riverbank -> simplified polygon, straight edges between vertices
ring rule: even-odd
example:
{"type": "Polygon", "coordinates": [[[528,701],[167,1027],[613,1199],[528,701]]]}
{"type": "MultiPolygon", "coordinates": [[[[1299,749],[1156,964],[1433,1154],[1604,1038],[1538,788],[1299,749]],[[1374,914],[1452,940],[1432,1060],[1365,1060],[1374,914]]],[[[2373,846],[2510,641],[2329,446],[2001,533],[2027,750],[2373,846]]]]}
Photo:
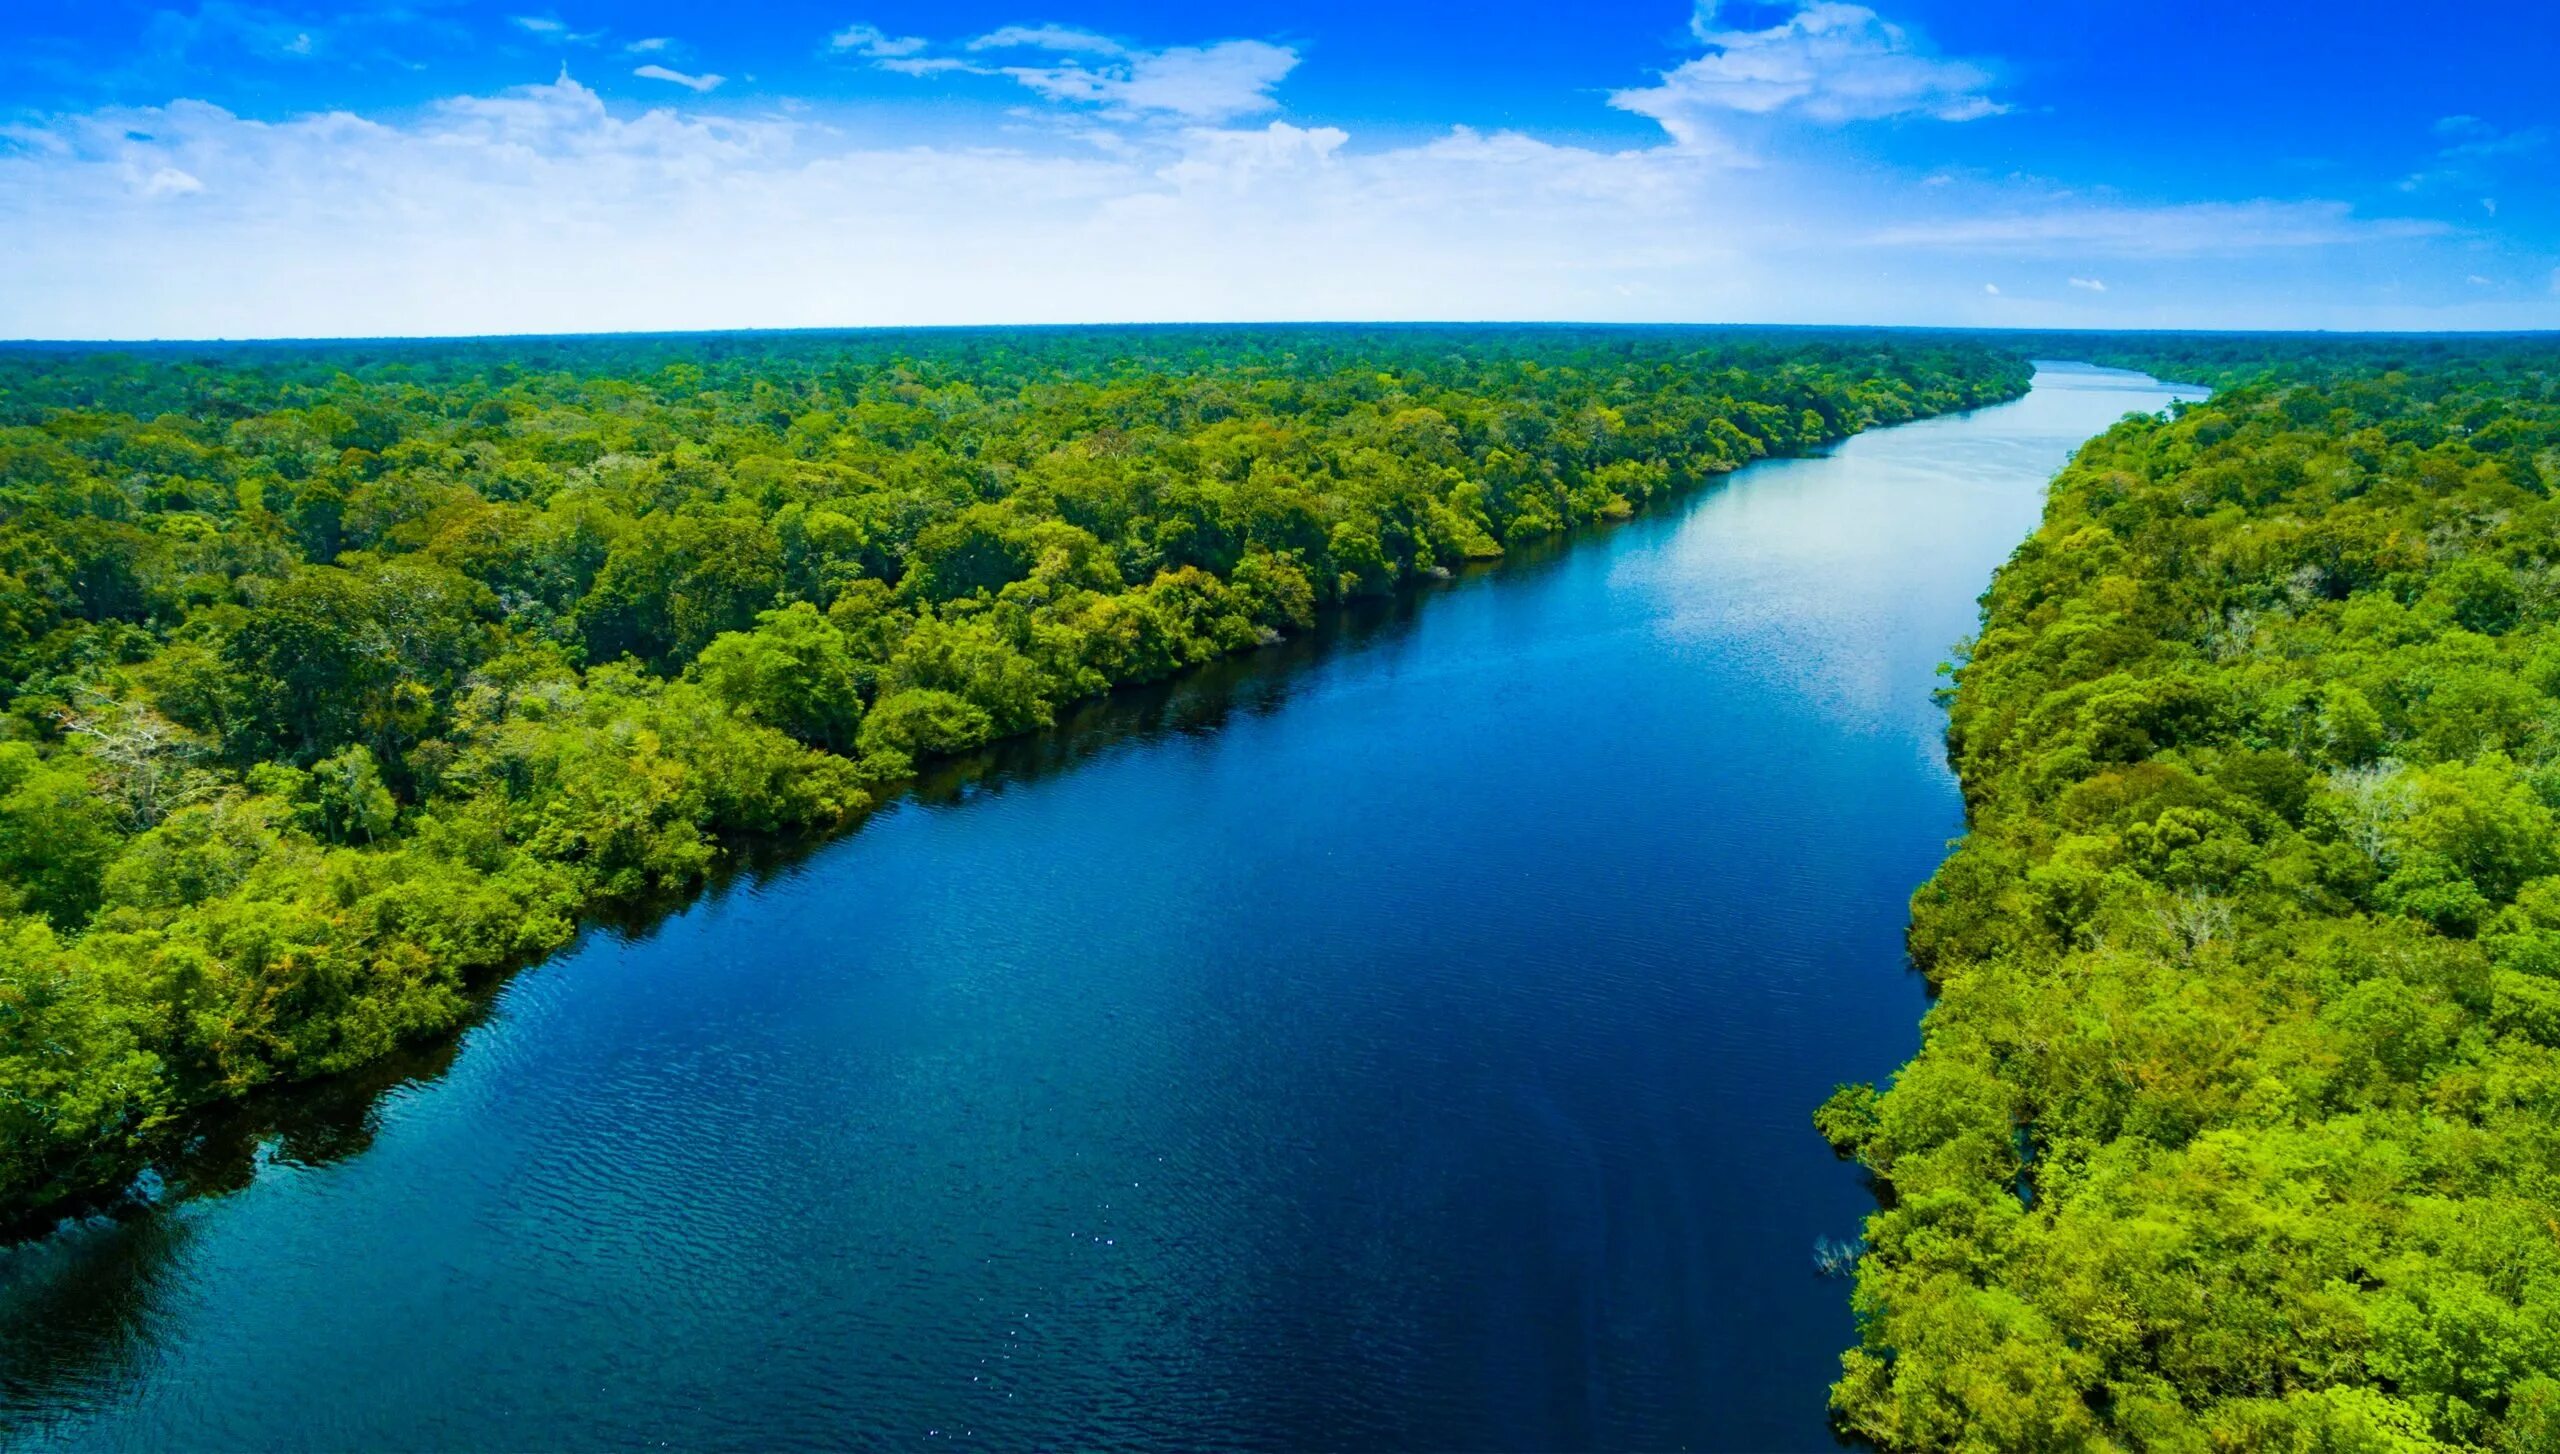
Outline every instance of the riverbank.
{"type": "Polygon", "coordinates": [[[10,863],[2,952],[24,992],[0,1046],[0,1207],[36,1217],[117,1184],[191,1128],[196,1109],[273,1084],[342,1074],[461,1024],[481,985],[566,943],[585,918],[690,892],[734,841],[844,826],[917,764],[1046,726],[1063,704],[1178,672],[1310,624],[1320,606],[1370,597],[1693,487],[1751,456],[1814,446],[1846,429],[2021,388],[2018,367],[1986,349],[1914,341],[1860,353],[1830,341],[1585,331],[1243,330],[977,338],[912,358],[876,340],[760,339],[686,363],[661,340],[547,343],[566,371],[527,383],[484,345],[334,345],[162,359],[143,372],[73,354],[31,356],[30,401],[52,381],[79,398],[164,407],[151,421],[38,413],[21,429],[47,483],[14,530],[94,555],[82,578],[128,583],[17,646],[0,845],[47,842],[37,859],[10,863]],[[173,472],[138,520],[70,520],[107,495],[84,471],[147,458],[173,472]],[[207,373],[230,393],[220,420],[167,412],[161,395],[207,373]]]}
{"type": "Polygon", "coordinates": [[[2553,772],[2560,624],[2547,581],[2560,548],[2560,417],[2552,340],[2216,340],[2199,351],[2229,388],[2172,421],[2132,421],[2091,442],[2056,482],[2042,525],[1998,573],[1955,687],[1949,738],[1972,829],[1912,903],[1912,955],[1941,991],[1919,1052],[1885,1090],[1844,1089],[1821,1119],[1887,1190],[1858,1273],[1862,1336],[1833,1395],[1845,1430],[1885,1447],[2373,1448],[2514,1451],[2560,1448],[2560,1275],[2552,1130],[2560,1123],[2560,785],[2553,772]]]}

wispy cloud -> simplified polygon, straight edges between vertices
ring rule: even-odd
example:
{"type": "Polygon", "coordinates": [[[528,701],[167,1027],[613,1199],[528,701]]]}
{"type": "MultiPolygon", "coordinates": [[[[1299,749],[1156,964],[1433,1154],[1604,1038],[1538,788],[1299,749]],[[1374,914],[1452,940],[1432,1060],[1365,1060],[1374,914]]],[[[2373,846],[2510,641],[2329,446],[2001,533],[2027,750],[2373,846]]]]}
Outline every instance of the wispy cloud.
{"type": "Polygon", "coordinates": [[[153,169],[143,181],[140,190],[147,197],[177,196],[201,193],[204,189],[203,183],[191,174],[175,167],[164,166],[153,169]]]}
{"type": "Polygon", "coordinates": [[[690,74],[657,64],[647,64],[634,69],[632,75],[639,77],[663,81],[683,86],[697,93],[706,93],[720,86],[726,78],[716,73],[690,74]]]}
{"type": "Polygon", "coordinates": [[[877,60],[912,56],[926,48],[930,42],[921,37],[889,35],[873,24],[858,22],[843,27],[829,38],[829,48],[837,53],[850,54],[877,60]]]}
{"type": "Polygon", "coordinates": [[[2068,285],[2072,288],[2095,293],[2104,293],[2108,291],[2107,283],[2097,278],[2074,276],[2068,279],[2068,285]]]}
{"type": "Polygon", "coordinates": [[[1191,121],[1220,121],[1277,108],[1273,90],[1299,63],[1295,49],[1257,40],[1226,40],[1203,46],[1174,47],[1155,51],[1125,52],[1108,62],[1003,67],[1000,72],[1048,99],[1095,105],[1126,116],[1160,114],[1191,121]]]}
{"type": "Polygon", "coordinates": [[[519,29],[543,39],[567,44],[591,45],[603,38],[603,30],[577,32],[567,23],[553,16],[515,15],[509,17],[510,23],[519,29]]]}
{"type": "Polygon", "coordinates": [[[877,69],[913,77],[926,77],[949,73],[991,74],[986,69],[955,57],[910,56],[880,59],[873,62],[877,69]]]}
{"type": "MultiPolygon", "coordinates": [[[[2474,115],[2462,114],[2440,117],[2431,130],[2438,143],[2433,164],[2405,176],[2398,185],[2402,192],[2416,193],[2438,188],[2482,189],[2490,186],[2517,160],[2536,156],[2551,147],[2556,133],[2546,125],[2505,130],[2474,115]]],[[[2494,215],[2495,199],[2482,198],[2483,205],[2494,215]]]]}
{"type": "Polygon", "coordinates": [[[1091,31],[1063,25],[1006,26],[957,44],[958,54],[926,54],[934,43],[922,37],[890,36],[864,22],[847,27],[830,38],[829,50],[868,59],[875,68],[916,77],[962,74],[1008,79],[1053,102],[1095,108],[1114,121],[1163,120],[1184,123],[1221,122],[1277,109],[1275,89],[1299,63],[1294,48],[1256,39],[1227,39],[1204,44],[1141,48],[1091,31]]]}
{"type": "Polygon", "coordinates": [[[2317,247],[2433,236],[2448,230],[2443,224],[2421,218],[2359,218],[2347,204],[2335,201],[2199,203],[2158,206],[2088,205],[2059,200],[2032,209],[1946,217],[1885,227],[1866,236],[1869,246],[2002,253],[2181,257],[2317,247]]]}
{"type": "Polygon", "coordinates": [[[1060,53],[1086,53],[1110,56],[1125,54],[1128,48],[1116,40],[1082,29],[1052,24],[1036,26],[1008,25],[970,40],[965,47],[971,51],[1002,49],[1032,49],[1060,53]]]}
{"type": "MultiPolygon", "coordinates": [[[[310,0],[287,0],[277,8],[249,0],[198,0],[193,5],[54,7],[66,11],[95,10],[101,18],[121,8],[144,11],[138,45],[112,65],[100,56],[48,43],[43,33],[13,34],[0,50],[0,68],[40,71],[112,94],[156,96],[197,95],[229,85],[258,84],[289,95],[302,83],[296,71],[420,71],[427,67],[426,56],[445,56],[485,43],[485,30],[462,22],[444,0],[343,0],[323,7],[310,0]],[[249,64],[292,69],[258,73],[249,64]]],[[[0,2],[0,15],[29,9],[0,2]]]]}
{"type": "Polygon", "coordinates": [[[2007,108],[1986,93],[1994,78],[1987,65],[1936,56],[1919,36],[1861,5],[1819,0],[1762,29],[1731,28],[1719,23],[1716,0],[1700,0],[1691,28],[1707,52],[1665,73],[1657,86],[1619,90],[1609,98],[1619,108],[1654,118],[1680,141],[1700,141],[1717,114],[1787,115],[1826,125],[1911,116],[1963,122],[1997,114],[2007,108]]]}
{"type": "Polygon", "coordinates": [[[631,41],[623,47],[624,51],[629,54],[663,54],[672,52],[676,47],[676,42],[670,37],[648,37],[631,41]]]}
{"type": "Polygon", "coordinates": [[[179,58],[206,44],[230,47],[269,59],[308,59],[320,55],[326,47],[327,29],[263,6],[207,0],[191,11],[170,9],[154,12],[145,29],[145,45],[160,53],[179,58]]]}
{"type": "Polygon", "coordinates": [[[2538,126],[2504,131],[2474,116],[2457,115],[2441,118],[2434,126],[2435,135],[2446,140],[2440,154],[2449,158],[2492,158],[2522,156],[2538,153],[2550,144],[2554,134],[2549,127],[2538,126]]]}

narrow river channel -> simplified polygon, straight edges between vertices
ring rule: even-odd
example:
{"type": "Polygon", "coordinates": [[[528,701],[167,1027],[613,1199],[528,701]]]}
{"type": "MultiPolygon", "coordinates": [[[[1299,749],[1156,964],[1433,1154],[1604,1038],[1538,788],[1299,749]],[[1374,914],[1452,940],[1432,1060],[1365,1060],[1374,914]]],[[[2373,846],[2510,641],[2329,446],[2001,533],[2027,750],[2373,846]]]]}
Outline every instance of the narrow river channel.
{"type": "Polygon", "coordinates": [[[1824,1390],[1853,1334],[1845,1282],[1816,1273],[1814,1239],[1853,1237],[1872,1198],[1807,1120],[1835,1081],[1883,1077],[1914,1048],[1925,999],[1900,950],[1906,900],[1961,824],[1931,691],[1992,570],[2036,523],[2043,484],[2081,440],[2174,394],[2144,376],[2047,364],[2024,401],[1854,438],[1826,457],[1761,464],[1671,509],[1431,591],[1163,690],[1120,697],[827,845],[628,934],[603,931],[512,981],[462,1042],[396,1080],[289,1097],[232,1130],[239,1186],[0,1253],[0,1444],[25,1447],[236,1449],[683,1447],[1827,1449],[1824,1390]]]}

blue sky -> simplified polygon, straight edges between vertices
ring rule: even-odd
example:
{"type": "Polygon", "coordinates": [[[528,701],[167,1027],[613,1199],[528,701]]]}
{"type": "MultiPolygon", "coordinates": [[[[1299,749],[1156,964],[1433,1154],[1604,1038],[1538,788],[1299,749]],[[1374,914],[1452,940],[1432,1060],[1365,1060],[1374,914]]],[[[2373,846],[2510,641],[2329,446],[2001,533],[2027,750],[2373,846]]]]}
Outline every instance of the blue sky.
{"type": "Polygon", "coordinates": [[[128,338],[1153,319],[1538,318],[2126,327],[2560,328],[2560,12],[2543,5],[2270,4],[2167,8],[2124,0],[1543,5],[1247,4],[617,4],[383,0],[347,5],[15,0],[0,17],[0,336],[128,338]]]}

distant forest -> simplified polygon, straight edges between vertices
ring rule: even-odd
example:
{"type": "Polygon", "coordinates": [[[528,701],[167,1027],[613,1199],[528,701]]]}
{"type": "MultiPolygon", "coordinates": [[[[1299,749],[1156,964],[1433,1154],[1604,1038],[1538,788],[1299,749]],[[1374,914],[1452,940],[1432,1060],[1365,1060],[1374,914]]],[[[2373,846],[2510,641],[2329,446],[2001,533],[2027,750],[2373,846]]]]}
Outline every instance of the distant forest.
{"type": "Polygon", "coordinates": [[[1381,594],[1685,490],[1757,458],[1806,451],[1862,429],[2016,397],[2031,371],[2015,350],[1942,335],[1810,331],[1303,328],[1022,330],[0,350],[0,1215],[26,1220],[121,1185],[201,1107],[264,1085],[347,1070],[458,1023],[475,981],[565,943],[586,914],[687,888],[741,838],[840,826],[924,760],[1046,725],[1060,704],[1275,640],[1344,598],[1381,594]]]}

